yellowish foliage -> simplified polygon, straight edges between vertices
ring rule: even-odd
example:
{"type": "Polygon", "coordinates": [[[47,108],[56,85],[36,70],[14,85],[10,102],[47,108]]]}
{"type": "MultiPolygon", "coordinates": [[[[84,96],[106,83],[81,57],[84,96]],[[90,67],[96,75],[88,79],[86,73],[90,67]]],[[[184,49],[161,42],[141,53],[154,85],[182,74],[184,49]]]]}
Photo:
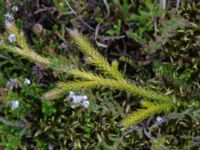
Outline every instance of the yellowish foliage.
{"type": "MultiPolygon", "coordinates": [[[[124,119],[123,118],[122,124],[127,127],[131,125],[135,125],[139,123],[150,116],[163,112],[168,112],[172,107],[172,98],[163,94],[150,90],[144,88],[136,85],[128,81],[118,69],[118,62],[114,61],[111,65],[108,62],[92,45],[87,38],[79,34],[77,30],[70,30],[69,33],[73,39],[75,43],[79,48],[82,53],[88,57],[86,63],[93,65],[103,73],[102,75],[98,75],[92,72],[85,70],[72,68],[67,71],[77,80],[66,82],[62,82],[58,83],[57,87],[44,94],[42,98],[50,100],[59,98],[66,92],[72,90],[83,90],[85,89],[99,87],[99,86],[122,91],[126,91],[128,93],[154,101],[155,102],[151,102],[147,101],[142,102],[142,108],[134,112],[129,115],[124,119]]],[[[34,51],[30,49],[28,45],[25,37],[23,32],[19,31],[16,26],[12,23],[6,23],[6,26],[8,33],[14,33],[17,37],[17,42],[16,40],[17,45],[4,44],[0,45],[0,47],[8,50],[14,53],[26,58],[34,62],[40,63],[45,65],[51,67],[51,58],[46,58],[38,54],[34,51]]],[[[65,68],[56,69],[52,67],[52,69],[58,70],[62,72],[61,70],[65,70],[65,68]]],[[[66,64],[62,64],[59,66],[66,66],[66,64]]]]}
{"type": "Polygon", "coordinates": [[[16,27],[14,23],[6,22],[6,25],[5,25],[8,32],[8,33],[12,34],[11,33],[16,35],[17,40],[16,43],[17,41],[17,46],[13,46],[6,44],[2,44],[1,47],[10,51],[16,54],[29,59],[30,60],[34,62],[41,63],[46,65],[50,63],[50,60],[47,58],[41,56],[37,54],[37,53],[30,49],[28,45],[25,37],[23,33],[24,32],[19,31],[17,27],[16,27]]]}
{"type": "Polygon", "coordinates": [[[170,111],[171,107],[172,109],[171,103],[167,102],[163,103],[152,103],[148,101],[143,101],[141,105],[142,105],[143,108],[139,109],[138,110],[133,112],[127,116],[127,117],[123,119],[121,123],[122,123],[123,126],[128,127],[132,125],[135,125],[141,122],[146,119],[150,116],[164,112],[166,113],[170,111]]]}
{"type": "Polygon", "coordinates": [[[86,62],[87,63],[91,64],[95,66],[99,69],[105,74],[110,76],[111,77],[115,79],[123,79],[123,75],[119,72],[118,67],[111,67],[107,60],[92,46],[89,40],[80,34],[79,34],[77,30],[70,30],[69,32],[72,38],[74,39],[75,43],[79,48],[81,52],[85,55],[89,57],[86,62]]]}

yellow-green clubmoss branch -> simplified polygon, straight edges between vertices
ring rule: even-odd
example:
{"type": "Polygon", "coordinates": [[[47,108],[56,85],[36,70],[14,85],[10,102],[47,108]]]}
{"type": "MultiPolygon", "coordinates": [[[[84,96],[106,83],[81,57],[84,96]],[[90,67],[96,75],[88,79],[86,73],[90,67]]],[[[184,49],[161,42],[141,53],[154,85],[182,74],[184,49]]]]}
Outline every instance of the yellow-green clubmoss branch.
{"type": "Polygon", "coordinates": [[[19,47],[11,45],[5,44],[1,45],[0,44],[0,48],[7,50],[10,52],[11,52],[24,58],[28,59],[28,60],[36,63],[43,64],[45,67],[50,68],[54,70],[59,72],[60,73],[68,73],[72,67],[69,66],[64,63],[63,62],[59,63],[56,64],[56,60],[52,58],[47,58],[42,56],[38,54],[32,50],[30,49],[26,49],[19,47]]]}
{"type": "Polygon", "coordinates": [[[49,91],[42,96],[43,99],[50,100],[57,99],[61,97],[66,93],[70,91],[76,90],[79,89],[77,90],[82,90],[94,87],[98,86],[97,85],[97,83],[92,81],[71,81],[66,83],[64,82],[59,82],[57,85],[57,87],[49,91]]]}
{"type": "Polygon", "coordinates": [[[171,110],[172,106],[172,103],[168,102],[160,103],[152,103],[148,101],[143,101],[141,105],[142,105],[143,108],[139,109],[138,110],[133,112],[127,116],[127,117],[122,120],[121,124],[126,127],[128,127],[132,125],[135,125],[141,122],[146,119],[150,116],[164,112],[167,113],[171,110]]]}
{"type": "Polygon", "coordinates": [[[13,34],[15,34],[17,37],[17,41],[16,41],[18,45],[19,46],[24,49],[29,49],[29,47],[27,43],[27,41],[25,37],[23,32],[18,29],[15,24],[10,22],[6,22],[5,24],[6,30],[7,28],[8,33],[13,34]]]}
{"type": "Polygon", "coordinates": [[[11,45],[7,44],[9,43],[4,43],[0,45],[0,47],[8,50],[9,51],[21,56],[30,60],[34,62],[43,63],[41,64],[48,65],[50,62],[51,61],[47,58],[41,56],[32,50],[30,49],[28,45],[25,37],[22,31],[19,31],[19,30],[15,25],[14,23],[6,22],[6,24],[5,25],[8,32],[9,33],[11,34],[15,34],[16,38],[17,46],[11,45]]]}
{"type": "MultiPolygon", "coordinates": [[[[137,86],[133,83],[131,83],[128,81],[124,79],[120,80],[116,80],[102,77],[103,76],[96,75],[90,72],[76,69],[74,69],[69,72],[76,77],[79,77],[88,80],[92,81],[97,84],[95,85],[97,86],[102,86],[107,87],[111,89],[117,89],[123,91],[129,92],[140,97],[144,97],[148,99],[160,101],[171,101],[171,97],[161,94],[158,93],[150,90],[148,90],[142,87],[137,86]]],[[[87,80],[86,82],[88,82],[87,80]]],[[[92,84],[94,85],[96,84],[92,84]]]]}
{"type": "MultiPolygon", "coordinates": [[[[74,77],[78,77],[86,80],[88,81],[78,81],[66,82],[68,83],[62,82],[58,83],[58,87],[57,87],[59,92],[52,91],[54,92],[52,93],[57,93],[58,95],[67,91],[81,89],[93,88],[101,86],[103,87],[107,87],[111,89],[114,89],[128,92],[139,97],[144,97],[155,101],[159,101],[168,102],[172,101],[172,98],[168,96],[149,90],[146,89],[142,87],[136,86],[136,85],[125,80],[117,80],[105,78],[101,76],[94,74],[91,72],[82,71],[77,69],[72,69],[69,73],[73,75],[74,77]]],[[[53,98],[53,97],[54,96],[50,97],[53,98]]]]}
{"type": "Polygon", "coordinates": [[[5,45],[4,45],[0,46],[0,47],[16,54],[28,59],[33,62],[40,63],[46,65],[50,64],[50,60],[47,58],[43,57],[32,50],[28,49],[25,49],[19,48],[15,46],[5,45]]]}
{"type": "Polygon", "coordinates": [[[16,41],[15,45],[10,45],[10,43],[6,43],[6,42],[0,45],[0,47],[23,57],[30,60],[31,61],[45,65],[47,67],[60,72],[61,73],[68,73],[70,67],[63,61],[58,60],[60,59],[47,58],[38,54],[33,50],[29,47],[25,36],[24,36],[23,32],[18,29],[14,23],[6,22],[5,26],[9,34],[14,34],[16,37],[16,41]]]}
{"type": "Polygon", "coordinates": [[[115,67],[111,67],[107,60],[92,46],[89,40],[80,34],[75,30],[69,30],[69,33],[75,42],[75,43],[79,48],[82,53],[87,56],[89,56],[89,57],[86,62],[87,63],[91,64],[95,66],[100,69],[104,73],[111,76],[112,78],[117,79],[123,79],[123,76],[121,72],[119,72],[118,68],[115,67]]]}

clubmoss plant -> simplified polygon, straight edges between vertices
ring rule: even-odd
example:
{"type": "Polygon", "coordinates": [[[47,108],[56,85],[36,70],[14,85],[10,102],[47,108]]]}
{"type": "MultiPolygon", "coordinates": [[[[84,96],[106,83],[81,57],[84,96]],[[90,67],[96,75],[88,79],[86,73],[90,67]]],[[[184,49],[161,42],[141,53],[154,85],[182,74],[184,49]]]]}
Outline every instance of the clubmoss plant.
{"type": "Polygon", "coordinates": [[[59,82],[56,88],[44,94],[42,98],[49,100],[58,98],[66,92],[73,90],[82,90],[87,88],[106,87],[110,89],[115,89],[120,91],[124,91],[133,95],[143,98],[148,99],[141,103],[143,108],[138,110],[130,115],[122,121],[122,125],[126,127],[131,125],[135,125],[139,123],[150,116],[160,113],[165,112],[169,112],[174,105],[175,98],[147,89],[143,87],[138,86],[127,79],[124,74],[121,73],[118,68],[118,63],[115,61],[110,65],[108,61],[92,46],[88,39],[83,36],[79,34],[77,30],[67,30],[75,43],[83,54],[88,57],[85,63],[95,66],[102,74],[97,74],[90,71],[75,67],[67,70],[62,67],[66,64],[52,65],[54,62],[52,58],[47,58],[40,55],[35,52],[28,45],[25,37],[22,31],[18,30],[14,23],[6,22],[6,29],[9,34],[15,34],[17,39],[16,43],[9,44],[9,42],[5,42],[1,45],[1,49],[7,50],[30,60],[34,62],[40,63],[45,65],[45,66],[58,71],[62,74],[64,72],[72,76],[76,80],[65,82],[59,82]],[[59,69],[56,67],[61,67],[59,69]]]}
{"type": "Polygon", "coordinates": [[[170,111],[171,107],[171,103],[167,102],[161,103],[154,103],[147,101],[142,101],[141,104],[143,108],[136,110],[138,111],[133,112],[130,114],[124,119],[123,118],[122,124],[126,126],[130,124],[131,122],[133,126],[134,125],[135,125],[139,123],[150,116],[156,114],[163,112],[168,113],[170,111]]]}

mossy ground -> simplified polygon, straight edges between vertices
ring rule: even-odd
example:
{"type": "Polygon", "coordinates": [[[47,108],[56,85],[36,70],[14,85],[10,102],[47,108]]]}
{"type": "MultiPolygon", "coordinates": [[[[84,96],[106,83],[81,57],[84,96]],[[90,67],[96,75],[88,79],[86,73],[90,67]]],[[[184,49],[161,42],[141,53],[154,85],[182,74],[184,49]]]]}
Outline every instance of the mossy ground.
{"type": "Polygon", "coordinates": [[[65,28],[75,28],[85,35],[97,46],[100,51],[109,61],[118,60],[120,69],[123,72],[136,84],[177,96],[182,101],[180,105],[168,115],[160,114],[163,121],[159,125],[157,116],[151,117],[138,125],[127,129],[123,128],[120,124],[121,119],[129,113],[137,109],[139,105],[137,97],[127,95],[123,92],[107,89],[89,90],[82,92],[76,91],[77,94],[86,94],[89,98],[90,106],[87,110],[81,107],[72,110],[68,98],[62,98],[51,101],[45,101],[41,100],[42,94],[55,87],[56,82],[64,78],[64,74],[58,74],[58,72],[46,69],[42,65],[33,63],[4,51],[0,49],[0,149],[5,149],[9,150],[18,149],[55,149],[101,149],[105,150],[116,149],[186,149],[198,149],[200,146],[200,114],[199,110],[200,106],[200,84],[200,75],[199,71],[200,63],[200,29],[199,25],[200,19],[200,4],[198,0],[183,0],[177,8],[175,0],[170,2],[167,10],[160,11],[159,6],[149,1],[131,1],[125,0],[121,1],[115,0],[111,1],[73,0],[68,1],[73,9],[72,11],[64,0],[30,1],[27,0],[21,1],[16,0],[8,2],[0,2],[2,10],[0,11],[1,33],[5,33],[3,25],[4,19],[3,15],[7,12],[11,12],[14,16],[17,25],[25,34],[31,47],[44,56],[56,56],[60,58],[70,57],[68,64],[76,64],[86,69],[86,65],[78,62],[87,59],[80,54],[73,45],[65,28]],[[18,88],[10,89],[7,84],[10,79],[17,79],[18,88]],[[10,103],[13,100],[19,100],[19,108],[15,110],[11,110],[10,103]],[[16,12],[12,10],[13,6],[17,6],[20,9],[16,12]],[[31,82],[31,84],[25,84],[24,81],[27,77],[31,82]],[[65,37],[67,45],[65,45],[62,37],[65,37]],[[157,29],[155,30],[155,23],[157,23],[157,29]],[[72,55],[77,57],[71,58],[72,55]]]}

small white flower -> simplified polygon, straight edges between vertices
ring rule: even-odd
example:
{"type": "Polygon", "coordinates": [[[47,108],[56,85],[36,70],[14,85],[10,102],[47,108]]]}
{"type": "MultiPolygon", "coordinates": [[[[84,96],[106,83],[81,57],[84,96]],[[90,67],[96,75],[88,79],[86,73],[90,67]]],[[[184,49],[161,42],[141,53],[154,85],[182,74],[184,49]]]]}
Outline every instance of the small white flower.
{"type": "Polygon", "coordinates": [[[157,118],[156,116],[156,121],[159,122],[163,120],[163,118],[159,116],[157,118]]]}
{"type": "Polygon", "coordinates": [[[16,39],[17,39],[15,34],[10,34],[8,37],[8,41],[12,43],[16,41],[16,39]]]}
{"type": "Polygon", "coordinates": [[[4,13],[5,21],[12,22],[14,19],[13,15],[11,13],[7,12],[5,15],[4,13]]]}
{"type": "Polygon", "coordinates": [[[11,109],[14,110],[18,108],[19,106],[19,101],[17,100],[13,100],[9,103],[11,103],[11,109]]]}
{"type": "Polygon", "coordinates": [[[90,103],[90,102],[85,100],[85,101],[82,102],[82,106],[86,108],[88,108],[88,107],[90,103]]]}
{"type": "Polygon", "coordinates": [[[17,12],[19,10],[18,6],[14,5],[14,7],[13,5],[11,9],[13,12],[17,12]]]}
{"type": "Polygon", "coordinates": [[[25,77],[24,84],[29,85],[30,85],[31,81],[27,78],[26,79],[25,77]]]}

